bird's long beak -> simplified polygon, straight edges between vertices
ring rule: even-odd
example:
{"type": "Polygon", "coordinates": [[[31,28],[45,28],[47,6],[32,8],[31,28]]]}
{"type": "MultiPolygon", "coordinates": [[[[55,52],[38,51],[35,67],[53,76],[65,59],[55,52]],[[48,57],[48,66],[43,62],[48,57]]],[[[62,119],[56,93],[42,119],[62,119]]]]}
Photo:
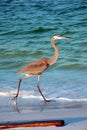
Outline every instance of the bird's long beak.
{"type": "Polygon", "coordinates": [[[60,39],[72,39],[70,37],[60,36],[60,39]]]}

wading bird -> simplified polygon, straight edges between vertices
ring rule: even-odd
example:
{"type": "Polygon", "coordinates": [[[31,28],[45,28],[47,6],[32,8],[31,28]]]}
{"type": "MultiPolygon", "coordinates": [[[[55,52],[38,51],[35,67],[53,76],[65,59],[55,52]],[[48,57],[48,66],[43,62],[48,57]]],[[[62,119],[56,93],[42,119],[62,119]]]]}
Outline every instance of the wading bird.
{"type": "Polygon", "coordinates": [[[38,81],[37,86],[38,90],[46,103],[47,102],[50,101],[46,99],[41,90],[39,86],[40,77],[41,75],[48,67],[56,62],[58,58],[59,53],[59,49],[57,45],[55,44],[55,40],[58,39],[68,39],[70,38],[58,35],[54,35],[51,40],[52,47],[53,47],[55,51],[53,57],[51,58],[42,58],[29,64],[23,68],[18,71],[17,73],[25,74],[25,77],[19,79],[18,88],[16,95],[13,99],[15,100],[16,98],[16,101],[19,93],[20,87],[20,85],[23,79],[24,81],[25,78],[29,78],[29,77],[37,75],[38,77],[38,81]]]}

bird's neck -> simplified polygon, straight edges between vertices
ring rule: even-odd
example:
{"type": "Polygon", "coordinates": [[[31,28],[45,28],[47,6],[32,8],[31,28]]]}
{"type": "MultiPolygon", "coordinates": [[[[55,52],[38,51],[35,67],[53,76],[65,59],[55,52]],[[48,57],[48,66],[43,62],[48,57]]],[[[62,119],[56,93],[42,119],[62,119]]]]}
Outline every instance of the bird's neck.
{"type": "Polygon", "coordinates": [[[51,65],[55,63],[57,61],[59,53],[59,49],[57,45],[55,45],[55,42],[53,41],[55,41],[53,37],[51,40],[51,43],[55,51],[53,57],[48,60],[48,64],[51,65]]]}

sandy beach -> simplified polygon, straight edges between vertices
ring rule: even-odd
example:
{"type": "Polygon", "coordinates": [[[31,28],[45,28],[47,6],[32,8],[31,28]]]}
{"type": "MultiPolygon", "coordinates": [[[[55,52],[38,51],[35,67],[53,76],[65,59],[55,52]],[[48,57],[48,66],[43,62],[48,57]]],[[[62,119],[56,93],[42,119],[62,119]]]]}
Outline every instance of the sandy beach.
{"type": "MultiPolygon", "coordinates": [[[[28,128],[30,127],[26,128],[28,127],[24,128],[20,127],[21,128],[14,128],[14,129],[18,130],[16,129],[25,130],[25,129],[32,130],[36,129],[39,130],[45,130],[45,129],[49,130],[53,129],[56,130],[60,129],[58,130],[87,130],[87,109],[85,108],[80,108],[76,109],[65,109],[57,110],[49,111],[41,112],[37,112],[21,113],[12,113],[0,114],[0,122],[7,122],[18,121],[18,122],[22,120],[22,121],[25,120],[23,121],[30,120],[28,121],[35,120],[33,121],[37,120],[35,121],[40,120],[55,119],[59,119],[59,120],[61,119],[65,121],[65,125],[61,127],[52,126],[50,127],[32,127],[28,128]]],[[[11,129],[12,130],[13,130],[13,128],[11,129]]]]}
{"type": "MultiPolygon", "coordinates": [[[[29,110],[25,108],[24,108],[26,110],[23,110],[23,109],[24,106],[19,105],[21,106],[18,109],[15,103],[14,106],[14,110],[12,107],[10,103],[8,103],[6,107],[5,105],[0,111],[1,111],[0,114],[0,125],[4,123],[18,122],[34,121],[47,120],[64,120],[64,126],[58,127],[54,126],[44,127],[25,127],[11,128],[11,130],[15,129],[16,130],[35,130],[33,129],[40,130],[59,130],[57,129],[62,130],[87,130],[87,108],[86,106],[82,108],[79,107],[79,106],[76,108],[67,108],[51,109],[47,110],[45,105],[44,108],[45,109],[38,110],[40,109],[36,110],[29,110]]],[[[2,101],[6,101],[2,103],[4,104],[3,105],[7,103],[9,99],[3,99],[2,101]]],[[[48,107],[51,103],[47,103],[48,107]]],[[[41,100],[40,103],[41,104],[42,104],[41,100]]],[[[1,99],[0,101],[1,102],[1,99]]]]}

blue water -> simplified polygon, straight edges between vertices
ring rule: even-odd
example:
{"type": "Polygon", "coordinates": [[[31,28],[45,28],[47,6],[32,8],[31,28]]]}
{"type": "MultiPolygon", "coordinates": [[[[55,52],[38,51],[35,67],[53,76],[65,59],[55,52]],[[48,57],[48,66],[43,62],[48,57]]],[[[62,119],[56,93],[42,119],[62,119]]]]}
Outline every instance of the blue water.
{"type": "MultiPolygon", "coordinates": [[[[73,39],[71,40],[62,40],[56,41],[56,43],[60,49],[60,53],[59,58],[55,64],[51,66],[43,73],[40,81],[40,85],[43,92],[47,98],[51,98],[59,102],[61,101],[65,104],[70,103],[71,107],[74,102],[76,106],[77,101],[79,102],[78,106],[87,106],[87,0],[55,0],[57,1],[49,0],[10,0],[1,0],[0,3],[0,98],[10,96],[12,97],[16,92],[18,83],[18,79],[23,76],[15,73],[16,71],[33,61],[43,57],[50,57],[53,55],[54,51],[51,45],[51,38],[54,34],[58,34],[70,37],[73,39]]],[[[19,98],[31,100],[29,99],[42,99],[36,88],[37,81],[37,77],[32,77],[22,82],[21,87],[19,98]]],[[[23,104],[23,99],[22,102],[23,104]]]]}

